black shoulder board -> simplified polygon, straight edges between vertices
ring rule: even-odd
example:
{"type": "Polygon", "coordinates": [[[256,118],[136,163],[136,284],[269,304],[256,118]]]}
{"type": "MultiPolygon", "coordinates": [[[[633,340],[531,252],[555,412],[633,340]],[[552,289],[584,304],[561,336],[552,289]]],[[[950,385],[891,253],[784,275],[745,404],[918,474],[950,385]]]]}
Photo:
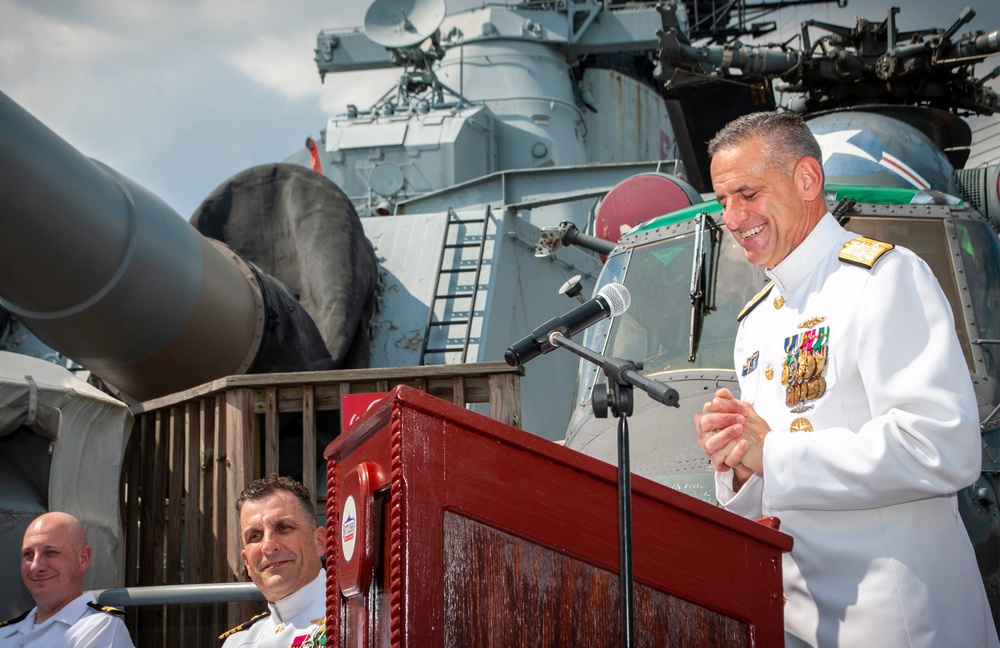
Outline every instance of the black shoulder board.
{"type": "Polygon", "coordinates": [[[87,602],[88,607],[103,612],[114,615],[121,616],[125,616],[125,611],[119,608],[114,607],[110,606],[102,605],[94,601],[87,602]]]}
{"type": "Polygon", "coordinates": [[[844,244],[838,258],[843,262],[871,269],[883,254],[894,248],[893,244],[859,236],[844,244]]]}
{"type": "Polygon", "coordinates": [[[26,618],[30,612],[29,610],[23,613],[15,618],[0,622],[0,627],[4,627],[13,624],[18,623],[26,618]]]}
{"type": "Polygon", "coordinates": [[[738,322],[745,318],[756,306],[766,298],[774,286],[773,281],[769,281],[762,290],[755,295],[743,308],[738,315],[737,320],[738,322]]]}
{"type": "Polygon", "coordinates": [[[223,641],[231,635],[237,632],[244,630],[248,628],[261,619],[270,615],[270,611],[266,611],[253,617],[249,620],[227,631],[219,636],[219,640],[223,641]]]}

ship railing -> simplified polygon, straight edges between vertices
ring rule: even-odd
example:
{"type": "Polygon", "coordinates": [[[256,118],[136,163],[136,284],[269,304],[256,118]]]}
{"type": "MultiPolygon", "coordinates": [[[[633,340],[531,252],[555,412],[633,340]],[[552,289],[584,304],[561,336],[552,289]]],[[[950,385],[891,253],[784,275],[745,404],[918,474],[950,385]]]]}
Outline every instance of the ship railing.
{"type": "MultiPolygon", "coordinates": [[[[340,431],[342,406],[348,395],[387,392],[401,383],[457,404],[475,408],[497,420],[520,427],[520,378],[524,371],[501,362],[231,376],[131,407],[136,421],[127,446],[122,480],[122,511],[125,564],[125,591],[144,591],[150,586],[247,582],[240,554],[241,546],[235,500],[252,479],[274,473],[297,477],[315,494],[318,515],[326,511],[323,449],[340,431]]],[[[260,602],[221,597],[225,600],[191,604],[131,604],[125,619],[137,647],[218,646],[218,635],[263,610],[260,602]]]]}
{"type": "Polygon", "coordinates": [[[264,602],[265,598],[258,588],[252,582],[241,583],[216,583],[115,588],[93,591],[98,604],[121,608],[138,606],[246,602],[264,602]]]}

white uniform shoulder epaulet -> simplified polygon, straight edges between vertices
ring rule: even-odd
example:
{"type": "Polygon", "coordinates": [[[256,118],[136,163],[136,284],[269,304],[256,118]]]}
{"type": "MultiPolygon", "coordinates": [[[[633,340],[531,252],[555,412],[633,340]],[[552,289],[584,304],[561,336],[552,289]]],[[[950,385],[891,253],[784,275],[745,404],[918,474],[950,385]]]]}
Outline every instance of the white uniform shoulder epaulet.
{"type": "Polygon", "coordinates": [[[894,248],[893,244],[880,241],[862,236],[858,236],[844,244],[838,258],[843,262],[871,269],[884,254],[894,248]]]}
{"type": "Polygon", "coordinates": [[[253,617],[249,620],[227,631],[219,636],[219,640],[223,641],[231,635],[237,632],[244,630],[248,628],[258,621],[270,615],[270,611],[266,611],[253,617]]]}
{"type": "Polygon", "coordinates": [[[0,628],[13,624],[18,623],[26,618],[30,612],[29,610],[23,613],[15,618],[0,622],[0,628]]]}
{"type": "Polygon", "coordinates": [[[121,616],[125,616],[126,612],[122,609],[110,606],[102,605],[94,601],[90,601],[86,604],[92,609],[114,615],[121,616]]]}
{"type": "Polygon", "coordinates": [[[766,298],[774,286],[773,281],[769,281],[762,290],[755,295],[743,308],[738,315],[737,320],[739,322],[743,320],[755,307],[766,298]]]}

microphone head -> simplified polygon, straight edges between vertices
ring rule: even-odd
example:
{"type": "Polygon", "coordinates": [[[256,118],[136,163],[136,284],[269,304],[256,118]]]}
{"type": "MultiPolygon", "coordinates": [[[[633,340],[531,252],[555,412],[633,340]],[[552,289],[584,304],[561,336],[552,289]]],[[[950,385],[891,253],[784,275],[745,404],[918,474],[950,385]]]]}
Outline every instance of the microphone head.
{"type": "Polygon", "coordinates": [[[629,308],[631,300],[630,294],[628,290],[624,285],[617,283],[612,283],[604,286],[598,291],[598,295],[603,297],[607,302],[610,308],[611,316],[618,316],[624,313],[629,308]]]}

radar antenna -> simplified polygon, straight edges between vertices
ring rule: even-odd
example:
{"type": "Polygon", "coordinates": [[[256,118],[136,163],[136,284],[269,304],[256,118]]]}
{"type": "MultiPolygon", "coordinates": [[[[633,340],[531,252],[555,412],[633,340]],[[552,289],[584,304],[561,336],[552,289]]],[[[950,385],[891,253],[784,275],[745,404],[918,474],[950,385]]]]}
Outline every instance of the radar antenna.
{"type": "Polygon", "coordinates": [[[369,7],[364,20],[364,29],[369,40],[392,51],[394,65],[409,65],[429,69],[431,64],[443,56],[440,40],[439,28],[445,17],[447,9],[444,0],[377,0],[369,7]],[[433,46],[427,51],[420,50],[419,45],[430,38],[433,46]]]}
{"type": "Polygon", "coordinates": [[[433,64],[443,58],[445,51],[441,44],[440,27],[446,15],[446,5],[444,0],[376,0],[367,11],[364,22],[365,33],[369,40],[390,50],[393,65],[404,67],[404,72],[395,89],[390,91],[377,101],[371,111],[381,114],[393,114],[398,106],[416,102],[430,106],[442,103],[445,92],[454,96],[463,104],[468,103],[462,96],[440,82],[433,69],[433,64]],[[429,90],[430,98],[421,102],[418,98],[429,90]],[[425,50],[419,46],[430,39],[430,47],[425,50]]]}

